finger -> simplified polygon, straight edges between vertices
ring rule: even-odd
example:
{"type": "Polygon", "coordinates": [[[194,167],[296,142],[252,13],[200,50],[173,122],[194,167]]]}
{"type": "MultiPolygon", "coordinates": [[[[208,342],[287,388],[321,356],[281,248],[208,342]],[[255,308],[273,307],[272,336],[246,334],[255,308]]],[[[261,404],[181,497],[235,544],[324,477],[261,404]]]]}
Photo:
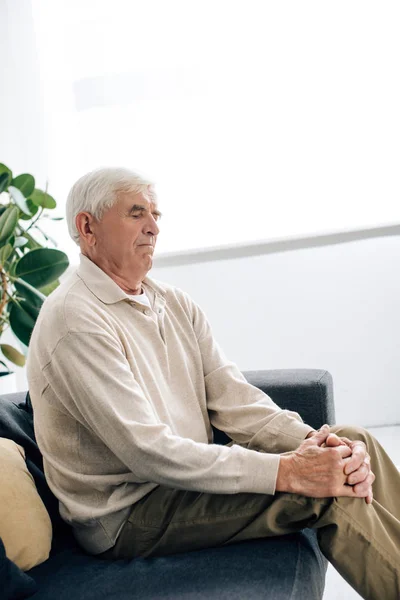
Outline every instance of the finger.
{"type": "Polygon", "coordinates": [[[330,433],[330,429],[328,425],[323,425],[320,430],[316,431],[314,435],[310,438],[306,439],[304,443],[312,446],[315,445],[321,446],[326,440],[330,433]]]}
{"type": "Polygon", "coordinates": [[[359,487],[353,486],[352,488],[356,497],[359,497],[366,498],[372,494],[372,488],[371,486],[366,488],[362,486],[364,486],[364,484],[360,484],[361,487],[359,487]]]}
{"type": "Polygon", "coordinates": [[[371,493],[367,496],[366,496],[365,500],[367,504],[372,504],[373,498],[373,494],[371,490],[371,493]]]}
{"type": "Polygon", "coordinates": [[[352,472],[347,478],[347,483],[350,485],[355,485],[362,482],[367,478],[370,473],[370,467],[364,463],[363,463],[360,468],[356,471],[352,472]]]}
{"type": "Polygon", "coordinates": [[[348,446],[344,445],[340,445],[335,448],[335,451],[339,454],[342,459],[346,459],[351,460],[352,456],[352,451],[348,446]]]}
{"type": "Polygon", "coordinates": [[[332,433],[330,433],[325,442],[327,446],[334,447],[342,445],[346,445],[342,441],[336,434],[332,433]]]}
{"type": "Polygon", "coordinates": [[[367,455],[365,444],[362,442],[353,442],[351,446],[352,451],[352,455],[351,459],[347,464],[345,468],[345,474],[348,475],[360,468],[361,464],[364,462],[367,455]]]}
{"type": "Polygon", "coordinates": [[[375,479],[375,475],[371,472],[370,472],[367,478],[362,482],[354,486],[353,487],[354,492],[358,495],[368,496],[368,495],[372,493],[372,485],[375,479]]]}
{"type": "Polygon", "coordinates": [[[353,442],[348,438],[343,436],[340,436],[340,439],[345,443],[350,446],[353,442]]]}
{"type": "Polygon", "coordinates": [[[358,451],[362,452],[366,455],[368,454],[366,446],[364,442],[360,440],[358,440],[350,442],[350,444],[353,450],[354,450],[357,448],[358,451]]]}
{"type": "Polygon", "coordinates": [[[360,468],[350,474],[347,478],[347,483],[350,485],[354,485],[361,482],[365,480],[365,479],[371,471],[371,468],[369,454],[366,458],[360,467],[360,468]]]}

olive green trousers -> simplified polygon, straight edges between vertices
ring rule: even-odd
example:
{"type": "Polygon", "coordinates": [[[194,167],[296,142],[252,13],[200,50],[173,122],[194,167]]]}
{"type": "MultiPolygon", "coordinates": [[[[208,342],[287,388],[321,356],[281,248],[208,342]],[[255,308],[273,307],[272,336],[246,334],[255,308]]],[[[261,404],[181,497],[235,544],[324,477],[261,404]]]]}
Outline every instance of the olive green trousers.
{"type": "Polygon", "coordinates": [[[374,500],[370,506],[364,500],[344,497],[316,499],[289,493],[277,493],[273,496],[253,493],[228,494],[214,494],[177,490],[159,486],[134,505],[114,547],[97,556],[109,559],[159,556],[231,544],[246,540],[292,533],[308,527],[316,530],[321,551],[353,588],[366,600],[400,600],[400,474],[383,449],[371,434],[360,428],[335,426],[330,429],[338,435],[364,441],[371,457],[371,467],[377,478],[373,484],[374,500]]]}

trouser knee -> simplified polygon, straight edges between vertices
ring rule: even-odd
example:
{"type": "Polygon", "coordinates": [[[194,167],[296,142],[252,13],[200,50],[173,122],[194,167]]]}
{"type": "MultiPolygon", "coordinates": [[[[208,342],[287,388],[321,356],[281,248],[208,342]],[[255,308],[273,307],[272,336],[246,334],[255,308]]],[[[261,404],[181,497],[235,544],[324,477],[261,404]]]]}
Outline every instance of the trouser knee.
{"type": "Polygon", "coordinates": [[[345,437],[352,441],[361,440],[367,444],[372,437],[372,435],[365,429],[363,427],[350,425],[336,425],[331,427],[331,431],[340,437],[345,437]]]}

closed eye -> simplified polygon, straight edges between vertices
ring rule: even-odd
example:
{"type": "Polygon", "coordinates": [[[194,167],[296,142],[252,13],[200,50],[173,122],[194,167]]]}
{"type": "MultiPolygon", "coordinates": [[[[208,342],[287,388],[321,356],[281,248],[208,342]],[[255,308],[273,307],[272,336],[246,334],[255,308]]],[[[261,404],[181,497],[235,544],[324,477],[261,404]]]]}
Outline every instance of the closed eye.
{"type": "MultiPolygon", "coordinates": [[[[139,218],[148,212],[145,208],[140,206],[140,207],[136,205],[136,206],[132,207],[129,214],[135,219],[139,218]]],[[[151,213],[155,221],[159,220],[160,219],[162,215],[160,211],[156,210],[151,213]]]]}

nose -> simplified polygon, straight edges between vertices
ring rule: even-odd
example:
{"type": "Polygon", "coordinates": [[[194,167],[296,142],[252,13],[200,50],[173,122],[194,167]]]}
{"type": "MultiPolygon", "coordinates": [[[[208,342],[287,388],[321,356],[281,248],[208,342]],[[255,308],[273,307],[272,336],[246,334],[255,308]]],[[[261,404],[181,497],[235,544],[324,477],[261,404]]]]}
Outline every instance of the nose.
{"type": "Polygon", "coordinates": [[[146,219],[145,228],[145,234],[153,236],[157,236],[159,232],[159,228],[157,223],[153,215],[149,214],[147,221],[146,219]]]}

